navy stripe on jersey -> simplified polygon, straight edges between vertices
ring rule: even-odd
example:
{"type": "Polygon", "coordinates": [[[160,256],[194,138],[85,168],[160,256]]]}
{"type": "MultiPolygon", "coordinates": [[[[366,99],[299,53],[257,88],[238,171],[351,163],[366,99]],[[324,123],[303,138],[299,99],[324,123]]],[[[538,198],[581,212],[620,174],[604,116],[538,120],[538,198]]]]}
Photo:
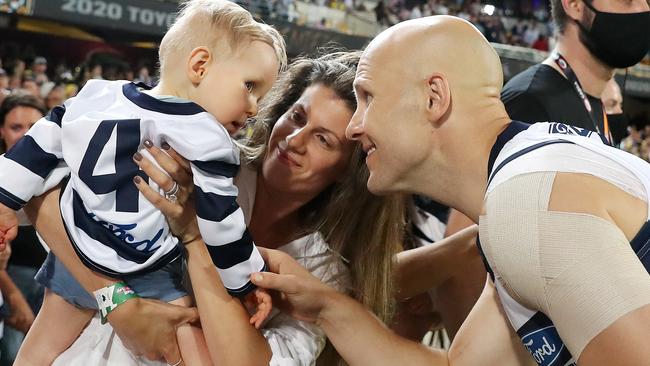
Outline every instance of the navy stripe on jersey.
{"type": "Polygon", "coordinates": [[[510,141],[517,134],[528,129],[531,125],[522,122],[516,121],[512,121],[499,135],[497,139],[490,152],[488,163],[488,177],[492,176],[492,171],[497,158],[499,154],[502,150],[506,143],[510,141]]]}
{"type": "Polygon", "coordinates": [[[162,237],[163,229],[160,229],[154,237],[149,239],[138,242],[133,242],[133,237],[129,235],[127,231],[134,228],[138,224],[122,225],[113,224],[97,220],[93,214],[87,212],[84,206],[81,198],[77,192],[73,189],[73,198],[72,202],[74,215],[74,224],[91,238],[100,243],[114,250],[121,257],[127,260],[140,264],[144,263],[161,245],[156,246],[158,240],[162,237]]]}
{"type": "Polygon", "coordinates": [[[56,155],[47,152],[42,149],[31,135],[26,135],[18,141],[5,155],[6,158],[12,160],[39,176],[45,179],[58,164],[59,160],[56,155]]]}
{"type": "Polygon", "coordinates": [[[45,118],[50,121],[55,123],[60,126],[61,126],[62,120],[65,113],[65,107],[64,105],[60,105],[53,108],[48,114],[45,118]]]}
{"type": "Polygon", "coordinates": [[[14,195],[10,192],[7,191],[0,186],[0,202],[6,206],[14,210],[20,210],[24,206],[28,203],[14,195]]]}
{"type": "Polygon", "coordinates": [[[554,144],[563,143],[567,143],[572,144],[574,143],[566,140],[557,139],[559,140],[550,140],[546,141],[530,146],[519,151],[515,153],[507,158],[498,166],[494,169],[488,181],[488,186],[489,186],[494,176],[506,165],[517,158],[529,153],[542,147],[554,144]]]}
{"type": "Polygon", "coordinates": [[[234,178],[237,174],[239,170],[239,164],[232,164],[221,161],[192,161],[192,164],[198,168],[210,174],[215,175],[222,176],[228,178],[234,178]]]}
{"type": "Polygon", "coordinates": [[[192,115],[204,112],[206,111],[197,104],[192,102],[183,103],[169,102],[163,101],[139,91],[138,88],[149,89],[151,88],[141,83],[125,83],[122,88],[124,96],[139,107],[147,110],[172,115],[192,115]]]}
{"type": "Polygon", "coordinates": [[[220,222],[227,217],[236,211],[239,207],[236,201],[237,196],[223,196],[215,193],[205,192],[197,186],[194,187],[196,196],[195,196],[197,215],[199,217],[206,220],[220,222]]]}
{"type": "Polygon", "coordinates": [[[246,229],[241,239],[234,242],[222,245],[216,246],[207,245],[207,247],[213,262],[219,269],[227,269],[233,266],[246,261],[250,258],[254,247],[253,241],[247,229],[246,229]]]}

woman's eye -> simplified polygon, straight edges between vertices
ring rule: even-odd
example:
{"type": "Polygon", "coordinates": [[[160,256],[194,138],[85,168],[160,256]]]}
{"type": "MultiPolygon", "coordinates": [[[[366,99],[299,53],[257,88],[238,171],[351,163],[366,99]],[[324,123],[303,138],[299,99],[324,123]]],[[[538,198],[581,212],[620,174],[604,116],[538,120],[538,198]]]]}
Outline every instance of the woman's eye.
{"type": "Polygon", "coordinates": [[[322,145],[324,145],[328,147],[330,146],[326,138],[322,135],[317,135],[317,137],[319,141],[322,145]]]}
{"type": "Polygon", "coordinates": [[[249,93],[252,92],[252,91],[254,87],[254,83],[249,81],[247,82],[245,82],[245,86],[247,90],[249,93]]]}
{"type": "Polygon", "coordinates": [[[293,111],[290,116],[291,120],[299,124],[303,124],[304,123],[304,119],[302,115],[297,111],[293,111]]]}

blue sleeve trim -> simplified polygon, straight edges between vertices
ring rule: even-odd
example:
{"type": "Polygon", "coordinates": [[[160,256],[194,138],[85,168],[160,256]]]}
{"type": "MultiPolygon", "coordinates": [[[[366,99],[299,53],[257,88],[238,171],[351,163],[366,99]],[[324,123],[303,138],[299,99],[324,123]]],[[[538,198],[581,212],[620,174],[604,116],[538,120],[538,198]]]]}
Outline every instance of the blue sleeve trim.
{"type": "Polygon", "coordinates": [[[239,207],[236,201],[237,196],[224,196],[213,193],[205,192],[197,186],[195,186],[195,199],[197,212],[197,216],[206,220],[220,222],[236,211],[239,207]]]}
{"type": "Polygon", "coordinates": [[[6,206],[16,211],[21,209],[22,207],[26,205],[26,202],[13,194],[0,187],[0,202],[6,206]]]}
{"type": "Polygon", "coordinates": [[[59,126],[61,126],[63,116],[64,116],[66,110],[64,105],[60,105],[53,108],[48,114],[45,118],[50,121],[55,123],[59,126]]]}
{"type": "MultiPolygon", "coordinates": [[[[237,289],[227,289],[228,293],[232,296],[239,297],[244,297],[257,288],[257,286],[253,284],[253,283],[249,281],[248,283],[243,286],[237,289]]],[[[263,267],[259,272],[266,272],[267,268],[266,263],[263,267]]]]}
{"type": "Polygon", "coordinates": [[[234,178],[237,174],[240,168],[238,164],[232,164],[220,161],[192,161],[192,164],[201,170],[213,175],[221,176],[229,178],[234,178]]]}
{"type": "Polygon", "coordinates": [[[217,268],[224,270],[246,261],[250,259],[254,246],[252,238],[246,229],[241,239],[224,245],[214,246],[208,245],[208,250],[213,262],[217,268]]]}
{"type": "Polygon", "coordinates": [[[44,179],[45,179],[58,164],[59,160],[56,155],[46,152],[40,147],[31,135],[26,135],[18,141],[5,155],[6,158],[12,160],[44,179]]]}

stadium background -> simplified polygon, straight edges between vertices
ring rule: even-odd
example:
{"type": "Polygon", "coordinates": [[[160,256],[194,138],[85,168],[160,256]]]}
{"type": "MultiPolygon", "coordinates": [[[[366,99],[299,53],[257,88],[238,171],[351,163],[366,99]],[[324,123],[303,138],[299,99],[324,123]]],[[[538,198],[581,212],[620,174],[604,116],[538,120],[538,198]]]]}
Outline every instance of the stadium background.
{"type": "MultiPolygon", "coordinates": [[[[137,77],[139,69],[144,65],[153,76],[156,67],[157,43],[174,17],[179,1],[167,0],[0,0],[0,58],[3,62],[2,66],[9,74],[17,59],[30,65],[38,55],[47,58],[49,80],[68,79],[63,81],[83,82],[82,75],[97,65],[101,66],[102,77],[107,79],[137,77]]],[[[463,17],[477,24],[489,40],[512,43],[493,43],[503,62],[506,80],[531,65],[539,62],[546,57],[546,51],[520,46],[524,43],[514,30],[530,28],[532,24],[542,30],[541,34],[552,34],[547,0],[480,0],[237,0],[259,18],[279,29],[286,39],[290,57],[313,54],[322,46],[337,45],[352,49],[362,49],[373,36],[389,25],[411,17],[433,13],[445,12],[463,17]],[[379,1],[384,1],[386,10],[380,18],[378,8],[379,1]],[[491,26],[496,24],[500,30],[497,38],[491,26]]],[[[624,111],[632,123],[640,127],[650,124],[650,55],[640,64],[627,70],[617,70],[616,79],[622,87],[625,83],[624,111]]],[[[545,46],[535,48],[551,48],[553,41],[550,36],[545,46]]]]}

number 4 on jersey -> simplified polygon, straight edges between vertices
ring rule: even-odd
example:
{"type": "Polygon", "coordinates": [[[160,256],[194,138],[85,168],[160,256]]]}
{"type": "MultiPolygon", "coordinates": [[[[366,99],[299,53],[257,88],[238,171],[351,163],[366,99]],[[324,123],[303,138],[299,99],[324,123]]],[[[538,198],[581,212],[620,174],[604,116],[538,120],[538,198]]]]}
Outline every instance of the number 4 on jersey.
{"type": "Polygon", "coordinates": [[[105,120],[101,122],[90,141],[79,168],[79,178],[96,194],[106,194],[116,191],[116,212],[137,212],[139,192],[132,181],[135,175],[139,175],[145,179],[147,179],[143,172],[139,171],[139,167],[133,162],[132,157],[138,150],[140,143],[140,119],[126,119],[124,120],[105,120]],[[115,173],[107,174],[93,175],[97,163],[113,132],[117,126],[115,160],[114,158],[115,173]]]}

